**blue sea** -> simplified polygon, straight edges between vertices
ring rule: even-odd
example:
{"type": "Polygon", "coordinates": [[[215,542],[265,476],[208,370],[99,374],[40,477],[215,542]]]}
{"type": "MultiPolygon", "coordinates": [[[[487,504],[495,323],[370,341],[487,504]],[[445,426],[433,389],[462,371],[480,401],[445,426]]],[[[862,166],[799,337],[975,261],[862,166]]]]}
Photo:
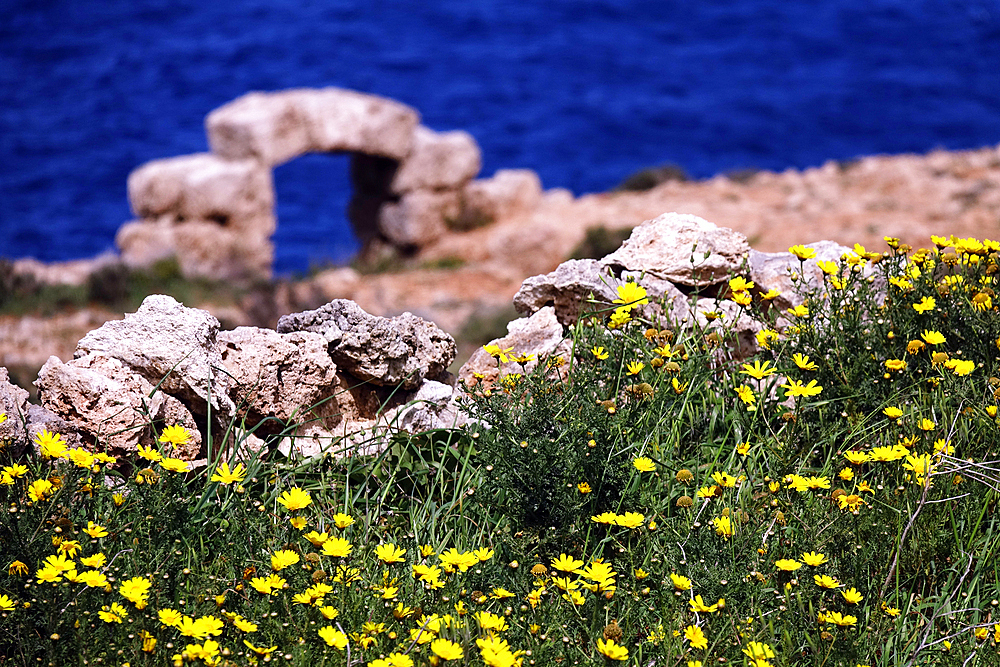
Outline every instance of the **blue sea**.
{"type": "MultiPolygon", "coordinates": [[[[866,154],[971,148],[1000,143],[1000,0],[576,0],[378,0],[356,1],[226,0],[0,0],[0,256],[60,260],[94,255],[112,247],[115,230],[130,217],[124,184],[130,171],[146,161],[207,150],[202,120],[210,110],[251,90],[338,86],[392,97],[415,107],[431,129],[467,129],[482,146],[485,176],[501,168],[531,168],[539,173],[545,187],[565,187],[578,194],[606,190],[642,167],[674,162],[696,178],[743,168],[801,168],[866,154]]],[[[350,195],[347,155],[308,155],[275,169],[278,205],[277,272],[304,271],[312,264],[345,262],[357,248],[343,214],[350,195]]]]}

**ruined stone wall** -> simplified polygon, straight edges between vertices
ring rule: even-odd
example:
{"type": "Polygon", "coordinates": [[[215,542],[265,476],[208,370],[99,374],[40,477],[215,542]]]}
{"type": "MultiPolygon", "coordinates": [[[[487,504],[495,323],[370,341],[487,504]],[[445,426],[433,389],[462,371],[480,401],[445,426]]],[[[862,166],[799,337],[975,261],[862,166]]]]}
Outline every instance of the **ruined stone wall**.
{"type": "Polygon", "coordinates": [[[137,220],[125,224],[115,237],[123,261],[131,267],[143,267],[174,256],[185,276],[228,280],[270,278],[274,249],[270,239],[277,226],[272,168],[306,153],[351,152],[353,196],[347,212],[355,234],[366,245],[385,244],[409,253],[440,238],[447,230],[481,226],[521,208],[536,206],[541,197],[541,185],[536,174],[527,170],[503,170],[491,179],[474,180],[481,168],[481,152],[473,137],[464,131],[436,132],[420,124],[418,111],[391,99],[335,88],[249,93],[211,112],[205,120],[210,152],[152,161],[134,170],[128,180],[128,198],[137,220]]]}

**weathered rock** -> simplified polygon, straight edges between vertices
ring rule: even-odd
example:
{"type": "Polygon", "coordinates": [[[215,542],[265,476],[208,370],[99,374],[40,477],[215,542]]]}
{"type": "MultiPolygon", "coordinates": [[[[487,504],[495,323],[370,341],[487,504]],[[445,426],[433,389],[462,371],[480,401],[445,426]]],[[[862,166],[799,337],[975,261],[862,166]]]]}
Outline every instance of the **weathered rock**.
{"type": "Polygon", "coordinates": [[[606,304],[612,302],[617,296],[615,286],[618,282],[598,260],[588,259],[563,261],[554,271],[547,274],[530,277],[523,282],[513,300],[514,307],[521,315],[531,315],[546,306],[552,306],[559,322],[564,325],[570,325],[576,322],[582,309],[594,311],[600,304],[586,304],[591,297],[606,304]]]}
{"type": "Polygon", "coordinates": [[[211,220],[225,226],[248,231],[258,235],[269,236],[274,232],[275,222],[273,212],[275,199],[271,170],[256,160],[229,161],[208,153],[203,153],[151,161],[134,170],[128,177],[128,196],[133,212],[141,218],[156,218],[167,214],[178,221],[196,219],[211,220]]]}
{"type": "Polygon", "coordinates": [[[412,150],[415,131],[419,124],[420,116],[415,109],[392,99],[338,88],[329,87],[317,90],[306,90],[301,93],[300,103],[310,123],[313,150],[328,152],[343,151],[358,152],[400,160],[406,158],[412,150]]]}
{"type": "Polygon", "coordinates": [[[602,263],[616,271],[627,270],[644,273],[678,284],[693,286],[705,286],[723,282],[733,273],[738,273],[750,250],[745,236],[730,229],[721,228],[694,215],[667,213],[651,220],[647,220],[633,230],[632,234],[619,249],[602,259],[602,263]]]}
{"type": "Polygon", "coordinates": [[[275,166],[307,152],[332,152],[337,151],[360,152],[402,160],[410,153],[419,116],[415,110],[398,102],[376,96],[335,88],[290,90],[272,93],[252,92],[213,110],[206,119],[206,128],[210,147],[214,153],[228,159],[252,158],[270,166],[275,166]]]}
{"type": "Polygon", "coordinates": [[[817,261],[831,261],[839,264],[842,255],[851,252],[851,249],[831,241],[821,241],[804,246],[816,250],[816,257],[802,263],[800,275],[800,260],[789,252],[767,253],[751,250],[749,254],[749,277],[755,284],[757,288],[765,292],[771,289],[776,289],[782,294],[773,301],[775,306],[782,310],[799,305],[804,302],[804,297],[796,290],[808,290],[820,287],[823,282],[823,272],[818,266],[817,261]],[[793,274],[800,277],[798,284],[792,280],[793,274]]]}
{"type": "Polygon", "coordinates": [[[694,315],[700,327],[706,332],[717,330],[726,329],[729,335],[733,336],[729,343],[735,357],[740,360],[748,358],[758,351],[756,334],[763,329],[761,324],[749,316],[739,304],[729,300],[720,300],[705,298],[698,300],[694,309],[694,315]],[[708,312],[718,313],[718,317],[711,320],[704,314],[708,312]]]}
{"type": "Polygon", "coordinates": [[[394,244],[405,247],[426,245],[440,238],[447,230],[446,221],[457,219],[460,212],[460,199],[458,191],[445,191],[417,190],[404,195],[398,202],[382,204],[379,214],[379,229],[384,236],[394,244]]]}
{"type": "MultiPolygon", "coordinates": [[[[238,407],[249,428],[270,417],[286,422],[303,419],[310,409],[331,395],[338,382],[335,374],[336,368],[327,351],[327,340],[319,334],[307,332],[280,334],[272,330],[252,327],[239,327],[231,331],[224,331],[217,335],[222,364],[231,377],[230,397],[238,407]]],[[[284,425],[276,422],[263,426],[263,432],[279,432],[284,425]]]]}
{"type": "Polygon", "coordinates": [[[444,189],[458,189],[477,175],[481,167],[481,152],[474,138],[465,131],[436,132],[420,125],[415,131],[412,151],[400,165],[391,184],[392,191],[398,195],[421,189],[439,190],[444,189]]]}
{"type": "Polygon", "coordinates": [[[122,226],[116,234],[115,242],[121,253],[123,263],[132,268],[147,268],[160,261],[175,258],[183,275],[187,278],[246,281],[254,278],[271,276],[274,249],[267,237],[219,225],[212,221],[192,220],[177,224],[165,218],[154,221],[132,221],[122,226]]]}
{"type": "Polygon", "coordinates": [[[624,272],[620,279],[613,276],[607,267],[598,260],[585,259],[564,261],[556,270],[548,274],[532,277],[525,280],[514,299],[515,309],[522,314],[531,314],[548,305],[552,305],[560,323],[567,326],[577,322],[581,312],[607,312],[618,297],[617,286],[629,280],[639,283],[646,289],[650,304],[641,308],[640,312],[651,317],[661,313],[660,302],[667,304],[669,317],[678,321],[688,315],[687,297],[668,281],[638,272],[624,272]],[[594,302],[587,303],[592,297],[594,302]]]}
{"type": "Polygon", "coordinates": [[[71,448],[86,446],[79,434],[71,424],[54,413],[40,405],[30,404],[27,411],[26,437],[37,453],[39,449],[33,440],[44,430],[62,435],[65,442],[71,448]]]}
{"type": "Polygon", "coordinates": [[[456,346],[452,337],[433,324],[408,313],[389,319],[368,314],[352,301],[339,299],[314,310],[282,316],[278,323],[277,332],[309,331],[322,334],[328,342],[330,355],[339,368],[358,378],[380,385],[401,385],[408,390],[419,386],[424,378],[437,379],[444,374],[456,355],[456,346]]]}
{"type": "Polygon", "coordinates": [[[460,408],[455,399],[455,389],[450,385],[429,380],[424,382],[412,397],[407,405],[397,411],[390,419],[392,425],[409,433],[416,433],[436,429],[457,428],[467,423],[467,416],[460,408]]]}
{"type": "Polygon", "coordinates": [[[310,151],[311,143],[307,118],[296,102],[296,96],[286,91],[281,93],[269,93],[253,92],[242,96],[210,112],[205,120],[209,146],[214,153],[228,159],[253,159],[271,167],[310,151]]]}
{"type": "Polygon", "coordinates": [[[467,184],[462,192],[462,213],[457,223],[457,228],[470,229],[486,225],[496,221],[531,212],[537,208],[542,199],[541,183],[537,174],[530,170],[498,170],[492,178],[474,180],[467,184]]]}
{"type": "Polygon", "coordinates": [[[375,385],[338,371],[336,375],[336,384],[329,399],[305,413],[291,435],[283,437],[277,448],[286,455],[296,454],[309,458],[327,454],[338,457],[356,453],[373,454],[384,450],[394,429],[393,416],[416,395],[417,390],[375,385]]]}
{"type": "Polygon", "coordinates": [[[42,368],[36,381],[42,406],[68,422],[92,448],[118,455],[135,453],[139,444],[153,445],[152,421],[167,425],[179,425],[188,429],[192,436],[190,442],[177,448],[172,455],[187,460],[196,458],[201,448],[201,437],[192,415],[176,398],[155,390],[152,384],[118,360],[99,354],[88,354],[64,364],[56,357],[51,357],[42,368]]]}
{"type": "Polygon", "coordinates": [[[491,341],[490,345],[496,345],[510,354],[521,356],[526,355],[533,355],[533,359],[523,364],[514,361],[500,362],[482,348],[478,349],[459,370],[458,379],[470,386],[474,386],[480,382],[495,383],[502,374],[517,373],[529,373],[545,358],[555,355],[569,355],[569,346],[564,337],[564,331],[552,306],[545,306],[529,317],[515,320],[507,324],[508,334],[502,338],[491,341]]]}
{"type": "Polygon", "coordinates": [[[127,222],[118,229],[115,236],[115,244],[119,251],[124,265],[134,269],[148,268],[161,261],[177,257],[177,252],[173,221],[168,215],[156,220],[139,220],[127,222]]]}
{"type": "Polygon", "coordinates": [[[24,424],[27,414],[29,393],[22,388],[9,382],[8,370],[4,367],[0,367],[0,411],[6,418],[0,425],[0,443],[5,442],[15,443],[24,441],[26,433],[24,424]]]}
{"type": "Polygon", "coordinates": [[[217,345],[217,338],[220,326],[218,320],[206,311],[185,307],[168,295],[151,295],[145,299],[136,313],[126,315],[123,320],[110,321],[88,334],[78,343],[75,358],[97,353],[120,360],[159,389],[184,401],[198,414],[206,414],[209,406],[217,419],[226,419],[234,414],[234,405],[228,396],[229,378],[222,370],[223,364],[217,345]]]}
{"type": "Polygon", "coordinates": [[[210,221],[193,220],[173,226],[177,260],[182,274],[188,277],[202,277],[218,280],[247,280],[256,276],[263,277],[270,276],[273,259],[273,245],[265,238],[235,229],[221,227],[210,221]]]}

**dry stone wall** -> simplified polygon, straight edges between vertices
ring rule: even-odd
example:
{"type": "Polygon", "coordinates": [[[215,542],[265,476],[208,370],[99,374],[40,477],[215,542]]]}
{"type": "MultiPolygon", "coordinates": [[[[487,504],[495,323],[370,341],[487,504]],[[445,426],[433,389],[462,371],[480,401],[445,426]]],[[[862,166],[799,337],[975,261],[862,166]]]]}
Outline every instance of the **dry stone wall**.
{"type": "MultiPolygon", "coordinates": [[[[272,446],[309,456],[331,451],[377,448],[393,430],[451,427],[463,422],[453,398],[453,379],[445,370],[455,357],[455,341],[438,327],[408,313],[392,319],[370,316],[351,301],[333,301],[322,309],[286,316],[280,331],[250,327],[221,332],[219,322],[209,312],[184,306],[167,295],[148,296],[137,312],[92,331],[79,342],[73,358],[66,362],[51,356],[36,380],[42,412],[33,419],[58,424],[58,429],[74,441],[118,455],[135,453],[139,445],[153,446],[157,428],[176,424],[187,428],[194,437],[171,454],[188,461],[205,457],[209,427],[217,442],[229,431],[261,448],[270,437],[272,446]]],[[[26,393],[7,382],[5,369],[0,369],[0,409],[14,417],[0,432],[23,438],[26,431],[17,425],[32,421],[26,393]]]]}
{"type": "Polygon", "coordinates": [[[366,245],[383,243],[409,253],[440,239],[450,228],[475,227],[537,206],[542,199],[539,177],[528,170],[505,170],[488,179],[474,180],[481,168],[481,151],[472,136],[463,131],[437,132],[421,125],[418,111],[397,101],[345,89],[327,88],[249,93],[210,112],[205,121],[210,152],[151,161],[134,170],[128,180],[128,197],[136,219],[123,225],[115,237],[123,262],[132,267],[147,267],[160,260],[175,257],[184,276],[226,280],[270,279],[274,253],[271,237],[277,226],[272,168],[305,153],[351,152],[353,196],[347,212],[355,234],[366,245]]]}

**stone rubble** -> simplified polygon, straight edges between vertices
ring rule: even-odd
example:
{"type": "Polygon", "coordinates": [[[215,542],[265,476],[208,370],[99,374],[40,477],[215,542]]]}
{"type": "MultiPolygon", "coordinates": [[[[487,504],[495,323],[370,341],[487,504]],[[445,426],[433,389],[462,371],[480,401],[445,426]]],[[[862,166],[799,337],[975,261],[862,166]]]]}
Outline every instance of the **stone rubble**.
{"type": "Polygon", "coordinates": [[[304,407],[315,405],[329,398],[331,388],[337,384],[336,366],[327,351],[327,341],[319,334],[304,332],[281,334],[272,330],[253,327],[239,327],[233,330],[220,332],[218,339],[222,366],[230,377],[229,396],[236,406],[241,422],[247,428],[257,428],[262,433],[280,432],[282,422],[288,422],[300,417],[304,407]]]}
{"type": "Polygon", "coordinates": [[[719,227],[699,217],[689,214],[667,213],[652,220],[648,220],[635,227],[631,235],[620,248],[602,259],[603,264],[612,268],[644,273],[681,285],[702,287],[717,284],[726,280],[744,261],[750,250],[745,236],[733,230],[719,227]]]}
{"type": "Polygon", "coordinates": [[[508,335],[491,341],[490,345],[494,345],[515,355],[532,357],[529,361],[523,362],[498,360],[483,348],[477,349],[458,372],[458,380],[471,387],[481,383],[492,384],[496,383],[502,375],[513,373],[531,373],[543,359],[553,356],[568,356],[570,349],[569,341],[565,337],[564,327],[558,320],[554,307],[546,305],[527,318],[516,319],[507,325],[508,335]]]}
{"type": "Polygon", "coordinates": [[[818,286],[822,279],[817,260],[835,261],[851,250],[828,240],[808,245],[818,256],[801,263],[791,252],[763,253],[750,249],[744,236],[691,215],[670,214],[642,222],[620,248],[598,260],[568,260],[549,273],[525,279],[513,302],[523,317],[507,323],[508,334],[491,342],[507,356],[478,349],[453,378],[448,371],[456,355],[455,340],[436,325],[410,313],[388,318],[370,314],[353,301],[338,298],[319,308],[281,316],[276,330],[246,327],[221,332],[218,320],[206,311],[186,307],[166,295],[149,296],[137,311],[85,334],[68,363],[51,356],[36,380],[41,405],[29,405],[27,393],[9,383],[6,370],[0,367],[0,407],[10,418],[0,426],[0,437],[32,437],[45,426],[65,434],[70,442],[126,454],[153,442],[152,422],[159,426],[179,424],[192,431],[193,440],[173,453],[187,460],[202,459],[209,424],[216,435],[232,424],[242,441],[239,456],[268,446],[290,455],[312,456],[378,452],[394,433],[461,427],[468,422],[460,407],[465,388],[497,383],[508,373],[528,373],[543,363],[555,377],[559,365],[547,363],[553,357],[568,358],[572,351],[569,329],[587,313],[612,310],[620,285],[632,280],[645,287],[651,303],[637,308],[632,314],[662,325],[696,323],[707,331],[726,325],[735,334],[729,348],[738,360],[758,351],[756,336],[762,326],[727,296],[729,278],[740,276],[754,281],[757,293],[777,288],[783,295],[774,301],[781,310],[801,302],[796,285],[818,286]],[[666,301],[669,313],[658,310],[657,301],[666,301]]]}
{"type": "Polygon", "coordinates": [[[354,376],[380,386],[399,385],[406,389],[415,389],[426,379],[440,379],[446,376],[448,367],[455,358],[456,348],[454,339],[435,325],[409,313],[390,319],[368,314],[352,301],[339,299],[332,301],[319,309],[283,316],[278,320],[277,332],[309,331],[321,334],[327,342],[330,356],[339,367],[354,376]]]}
{"type": "Polygon", "coordinates": [[[218,321],[206,311],[186,307],[165,295],[148,296],[138,311],[93,330],[80,340],[71,361],[50,357],[35,381],[41,406],[28,405],[28,392],[8,383],[6,369],[0,369],[0,409],[10,416],[0,427],[0,437],[31,438],[47,424],[72,442],[118,455],[135,453],[138,447],[155,445],[155,428],[177,424],[191,431],[191,441],[170,453],[189,462],[203,459],[206,428],[210,423],[217,438],[232,424],[244,454],[260,449],[272,435],[278,449],[306,456],[377,448],[391,432],[455,427],[464,423],[447,369],[456,356],[454,340],[434,325],[408,313],[393,319],[371,316],[349,301],[335,301],[320,309],[284,316],[279,331],[249,327],[220,332],[218,321]]]}
{"type": "Polygon", "coordinates": [[[0,425],[0,442],[22,442],[25,438],[25,420],[29,405],[29,392],[22,388],[10,382],[7,368],[0,367],[0,412],[7,417],[0,425]]]}
{"type": "Polygon", "coordinates": [[[120,360],[97,353],[91,353],[64,363],[52,356],[42,369],[36,382],[42,406],[71,425],[88,445],[100,444],[101,449],[115,455],[134,455],[139,445],[150,446],[154,444],[153,422],[169,425],[177,424],[188,429],[192,435],[190,442],[176,448],[172,455],[188,460],[196,457],[201,448],[202,439],[193,416],[180,400],[163,391],[154,391],[154,386],[120,360]]]}
{"type": "Polygon", "coordinates": [[[497,171],[493,177],[469,182],[461,192],[462,206],[457,222],[458,229],[469,229],[491,225],[497,221],[528,214],[538,208],[543,196],[541,182],[537,174],[531,170],[521,169],[504,169],[497,171]]]}
{"type": "Polygon", "coordinates": [[[176,396],[190,405],[195,414],[206,415],[211,411],[216,419],[227,420],[235,413],[235,406],[228,395],[230,376],[222,371],[223,365],[217,339],[220,329],[219,321],[207,311],[185,307],[170,296],[152,295],[145,299],[136,313],[126,315],[124,319],[107,322],[81,339],[74,354],[74,360],[95,353],[117,359],[165,393],[176,396]]]}

